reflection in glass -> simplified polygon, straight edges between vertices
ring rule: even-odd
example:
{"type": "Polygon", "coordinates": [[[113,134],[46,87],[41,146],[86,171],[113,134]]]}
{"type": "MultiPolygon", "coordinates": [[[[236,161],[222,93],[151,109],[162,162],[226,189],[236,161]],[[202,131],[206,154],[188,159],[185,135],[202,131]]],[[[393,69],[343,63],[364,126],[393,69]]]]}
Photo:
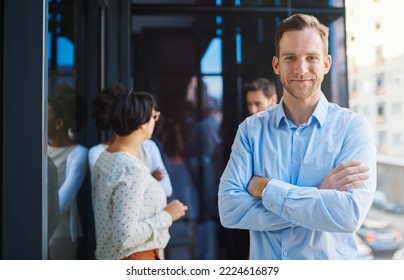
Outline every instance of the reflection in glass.
{"type": "MultiPolygon", "coordinates": [[[[56,197],[50,192],[50,201],[48,209],[50,218],[48,227],[50,232],[49,249],[49,259],[76,259],[77,240],[82,234],[76,202],[76,196],[81,186],[87,171],[87,148],[74,142],[78,127],[76,123],[76,112],[78,101],[78,97],[73,89],[65,84],[62,84],[55,87],[49,95],[48,102],[48,155],[56,169],[58,179],[57,184],[56,197]],[[54,207],[54,202],[57,201],[57,207],[54,207]],[[52,212],[56,210],[57,214],[52,212]]],[[[51,185],[48,190],[52,192],[51,185]]]]}
{"type": "Polygon", "coordinates": [[[58,198],[58,179],[57,168],[54,163],[52,159],[48,155],[48,241],[55,231],[58,223],[58,203],[59,205],[58,198]]]}

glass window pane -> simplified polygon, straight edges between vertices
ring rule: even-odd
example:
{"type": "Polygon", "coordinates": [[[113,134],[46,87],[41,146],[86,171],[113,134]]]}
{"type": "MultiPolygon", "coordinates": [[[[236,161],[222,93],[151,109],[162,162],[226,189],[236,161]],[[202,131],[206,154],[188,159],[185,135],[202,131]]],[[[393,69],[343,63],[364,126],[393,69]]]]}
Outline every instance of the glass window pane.
{"type": "MultiPolygon", "coordinates": [[[[377,152],[378,183],[375,198],[367,219],[379,220],[389,224],[391,228],[389,236],[395,236],[396,240],[401,239],[404,234],[404,190],[402,186],[404,165],[404,146],[402,128],[402,124],[404,120],[404,113],[402,109],[404,98],[403,92],[404,88],[401,77],[404,70],[404,48],[392,34],[400,32],[399,27],[404,24],[404,20],[399,11],[404,7],[404,3],[400,2],[391,5],[383,1],[366,1],[367,8],[366,12],[358,1],[348,0],[346,4],[347,18],[347,38],[354,38],[347,41],[348,67],[348,75],[350,104],[350,108],[363,108],[358,110],[367,118],[373,130],[377,152]]],[[[402,242],[392,242],[388,245],[380,239],[378,247],[374,247],[376,259],[391,259],[393,252],[402,246],[402,242]],[[381,246],[390,246],[390,253],[381,252],[381,246]]],[[[388,241],[387,234],[383,239],[388,241]]]]}
{"type": "Polygon", "coordinates": [[[75,1],[58,1],[54,7],[50,1],[49,12],[49,46],[50,52],[49,59],[48,110],[47,114],[48,124],[47,146],[48,156],[48,233],[49,243],[48,258],[65,260],[77,258],[78,239],[83,235],[76,201],[76,197],[81,187],[87,172],[87,148],[77,142],[77,134],[81,129],[84,105],[83,97],[75,90],[74,66],[75,68],[74,53],[75,47],[74,40],[75,36],[74,15],[73,10],[75,1]],[[55,13],[55,7],[60,7],[55,13]]]}
{"type": "Polygon", "coordinates": [[[221,38],[214,38],[210,43],[203,56],[201,62],[201,73],[204,74],[217,74],[222,72],[222,56],[221,58],[222,50],[222,42],[221,38]]]}

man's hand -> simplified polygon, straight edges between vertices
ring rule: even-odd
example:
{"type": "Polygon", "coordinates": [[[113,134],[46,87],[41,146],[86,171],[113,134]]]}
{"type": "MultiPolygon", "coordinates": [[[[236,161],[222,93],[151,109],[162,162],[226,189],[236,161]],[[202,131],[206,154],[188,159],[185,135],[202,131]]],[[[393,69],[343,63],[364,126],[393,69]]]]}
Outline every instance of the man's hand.
{"type": "Polygon", "coordinates": [[[250,181],[247,187],[247,190],[249,194],[259,199],[261,199],[263,190],[266,186],[267,184],[270,180],[269,178],[265,178],[256,176],[253,176],[250,180],[250,181]]]}
{"type": "Polygon", "coordinates": [[[346,191],[352,189],[358,188],[362,186],[364,181],[368,179],[369,175],[367,173],[369,170],[369,168],[365,166],[359,161],[354,160],[342,163],[326,175],[319,189],[334,189],[340,191],[346,191]]]}
{"type": "MultiPolygon", "coordinates": [[[[361,187],[363,184],[363,182],[369,178],[368,172],[369,168],[365,166],[359,161],[354,160],[342,163],[326,175],[319,189],[334,189],[340,191],[346,191],[352,189],[361,187]]],[[[268,178],[253,176],[248,184],[247,189],[248,193],[256,198],[261,199],[263,190],[266,186],[270,179],[268,178]]]]}

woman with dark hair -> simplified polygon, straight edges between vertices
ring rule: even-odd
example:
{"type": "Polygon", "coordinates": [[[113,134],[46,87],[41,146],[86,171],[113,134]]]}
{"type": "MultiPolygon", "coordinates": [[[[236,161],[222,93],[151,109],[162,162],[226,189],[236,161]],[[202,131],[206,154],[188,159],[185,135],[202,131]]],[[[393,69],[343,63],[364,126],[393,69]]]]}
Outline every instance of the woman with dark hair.
{"type": "MultiPolygon", "coordinates": [[[[157,179],[168,197],[172,195],[172,184],[161,154],[159,148],[153,140],[148,139],[142,142],[141,147],[138,152],[138,157],[148,166],[153,177],[157,179]]],[[[111,86],[102,90],[100,94],[96,96],[93,102],[93,107],[92,116],[97,127],[102,132],[107,133],[111,128],[110,120],[112,107],[115,99],[121,92],[125,93],[126,91],[125,87],[118,83],[116,83],[111,86]]],[[[112,142],[115,137],[115,133],[113,131],[111,137],[106,141],[89,148],[88,159],[90,170],[90,174],[92,174],[93,168],[96,161],[100,155],[112,142]]]]}
{"type": "Polygon", "coordinates": [[[138,151],[143,141],[151,138],[155,124],[159,114],[156,110],[156,102],[152,95],[146,92],[131,92],[125,91],[116,96],[111,108],[110,125],[115,134],[113,141],[99,157],[95,163],[92,175],[92,189],[96,236],[96,248],[95,255],[97,259],[164,259],[163,251],[169,240],[169,234],[168,230],[172,223],[184,216],[188,208],[178,200],[174,200],[168,204],[165,193],[156,180],[150,173],[149,168],[138,158],[138,151]]]}

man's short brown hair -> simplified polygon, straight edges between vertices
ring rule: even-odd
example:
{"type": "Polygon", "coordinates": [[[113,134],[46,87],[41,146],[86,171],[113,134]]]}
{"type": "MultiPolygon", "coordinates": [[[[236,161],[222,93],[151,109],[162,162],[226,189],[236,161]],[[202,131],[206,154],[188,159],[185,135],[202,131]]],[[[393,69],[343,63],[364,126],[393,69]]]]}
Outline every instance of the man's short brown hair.
{"type": "Polygon", "coordinates": [[[317,18],[311,15],[308,15],[299,13],[291,16],[283,20],[277,27],[275,34],[275,56],[279,57],[280,48],[279,44],[282,37],[285,32],[290,31],[298,30],[302,30],[306,28],[311,28],[317,31],[323,41],[323,45],[324,55],[328,55],[329,44],[328,41],[329,32],[329,28],[319,22],[317,18]]]}
{"type": "Polygon", "coordinates": [[[255,91],[262,90],[264,94],[268,99],[272,97],[275,93],[276,96],[277,92],[276,87],[274,82],[268,79],[264,78],[259,78],[249,83],[245,84],[244,88],[246,93],[250,91],[255,91]]]}

